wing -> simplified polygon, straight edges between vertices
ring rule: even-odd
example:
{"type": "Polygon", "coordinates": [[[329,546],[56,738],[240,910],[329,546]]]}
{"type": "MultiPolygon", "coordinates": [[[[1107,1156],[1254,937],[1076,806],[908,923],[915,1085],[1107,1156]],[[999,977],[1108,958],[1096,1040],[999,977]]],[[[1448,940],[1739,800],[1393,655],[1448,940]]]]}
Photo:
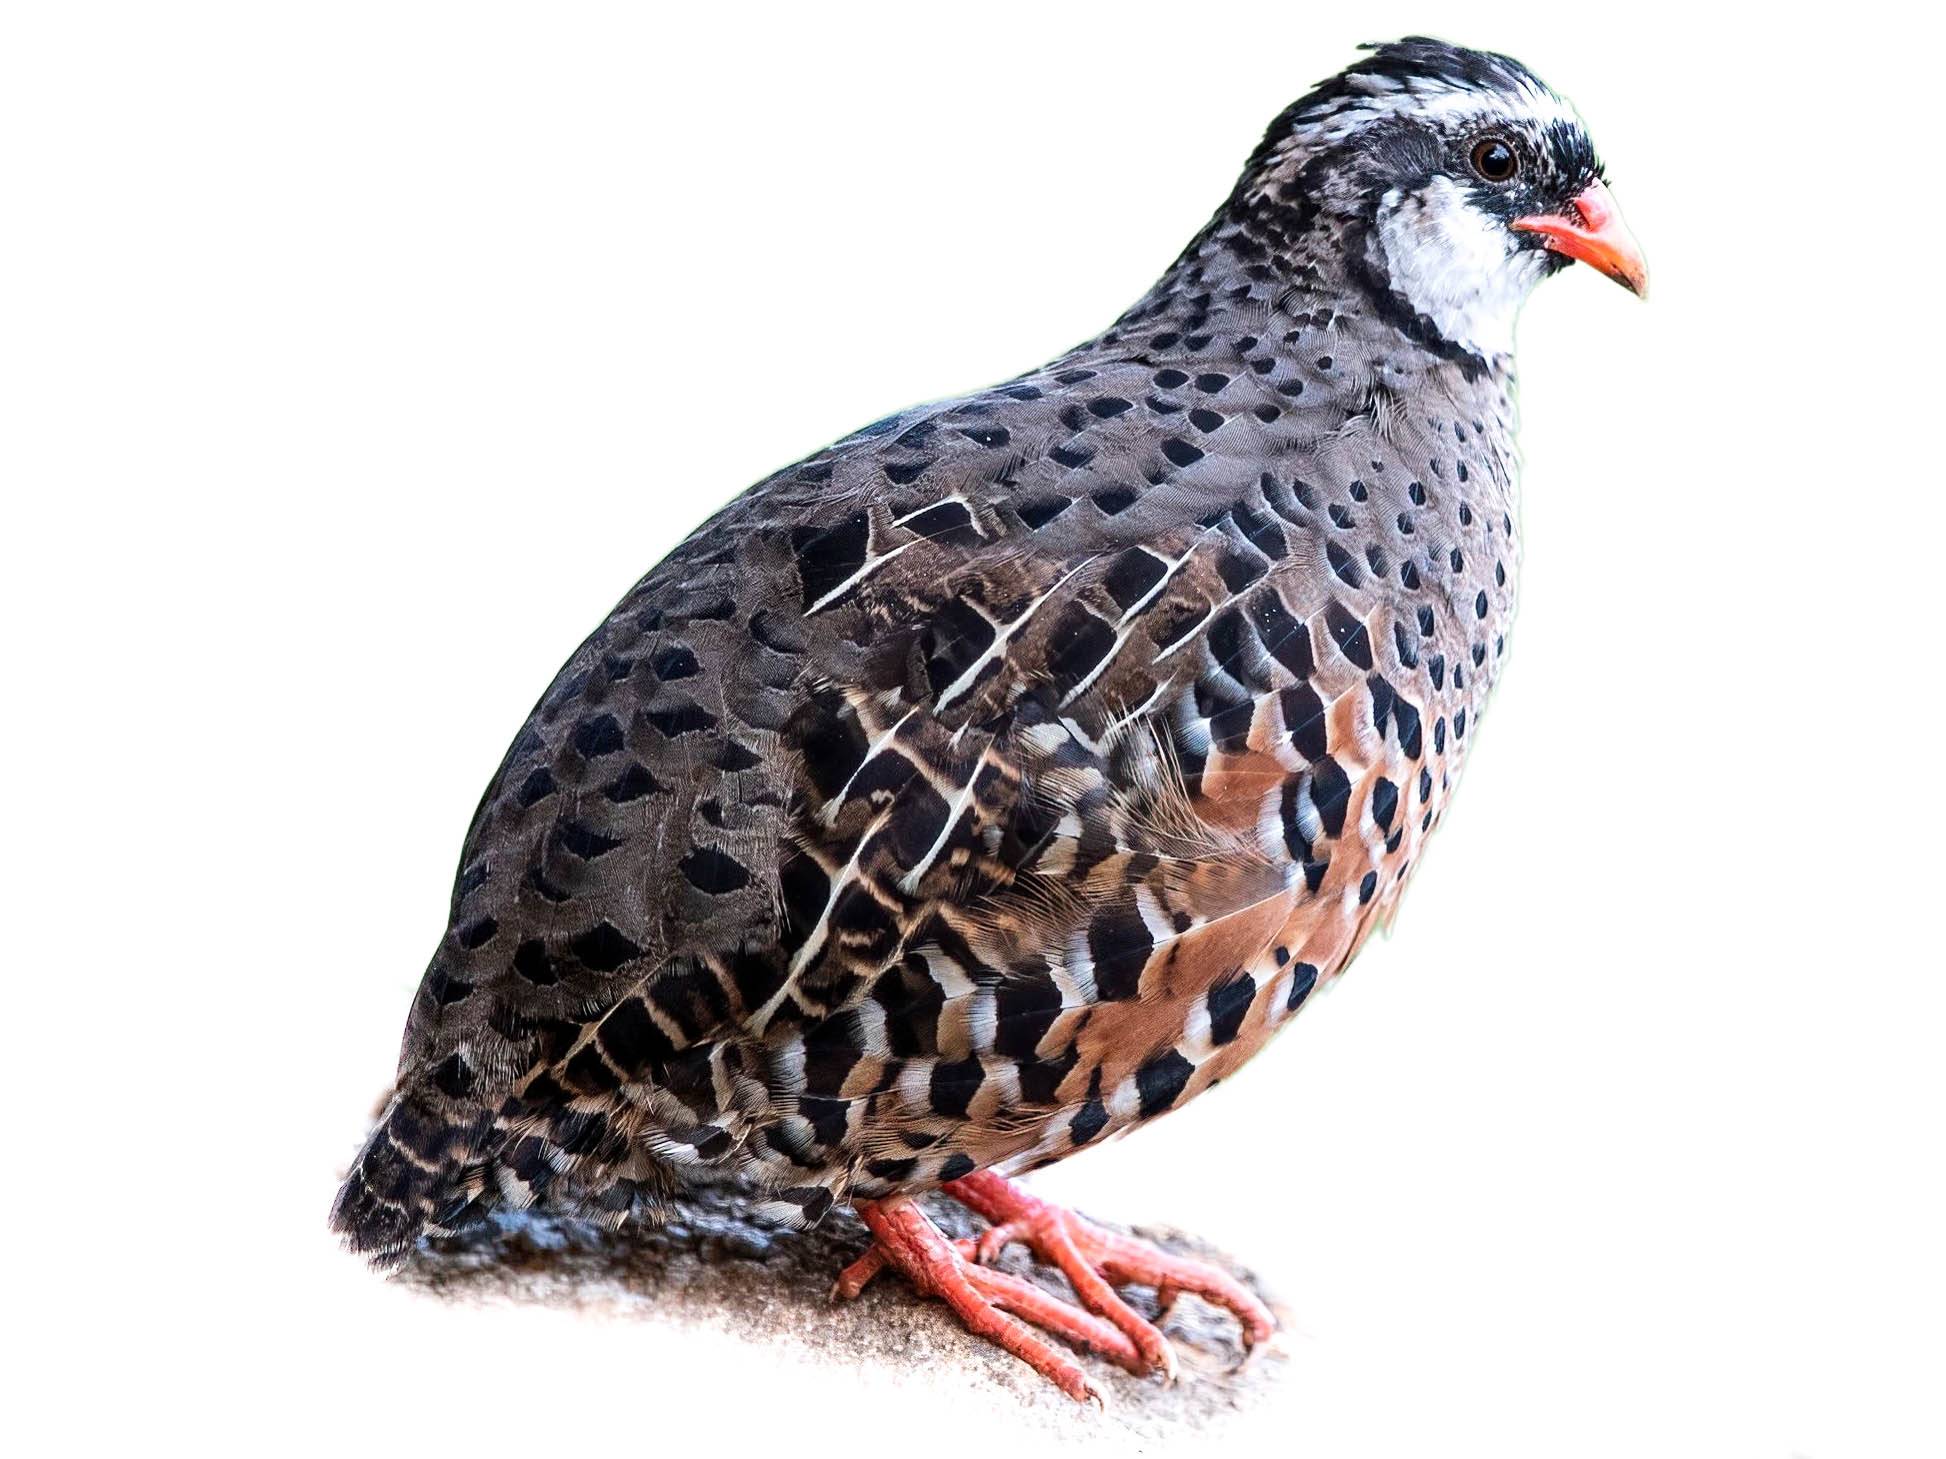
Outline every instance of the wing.
{"type": "Polygon", "coordinates": [[[1402,808],[1401,765],[1418,754],[1418,712],[1375,665],[1394,628],[1375,574],[1336,561],[1311,488],[1262,461],[1319,466],[1318,441],[1362,442],[1344,419],[1321,421],[1246,381],[1184,376],[1133,361],[1043,373],[985,395],[892,419],[753,489],[644,579],[564,669],[511,749],[468,835],[451,922],[408,1027],[402,1084],[496,1110],[490,1134],[471,1124],[424,1163],[464,1167],[463,1191],[528,1201],[545,1191],[617,1213],[657,1200],[671,1179],[727,1165],[755,1168],[789,1208],[816,1216],[838,1188],[876,1189],[1042,1160],[1166,1109],[1232,1067],[1356,946],[1385,900],[1366,879],[1401,875],[1423,830],[1402,808]],[[1180,432],[1152,429],[1171,390],[1182,395],[1180,432]]]}

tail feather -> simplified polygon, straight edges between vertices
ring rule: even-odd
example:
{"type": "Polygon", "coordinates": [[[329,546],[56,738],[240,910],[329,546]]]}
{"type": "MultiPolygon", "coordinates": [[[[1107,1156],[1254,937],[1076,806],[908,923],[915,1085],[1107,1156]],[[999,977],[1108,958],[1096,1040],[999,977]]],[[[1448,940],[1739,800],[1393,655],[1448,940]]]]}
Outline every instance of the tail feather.
{"type": "Polygon", "coordinates": [[[491,1115],[477,1107],[467,1108],[429,1088],[408,1086],[394,1094],[346,1175],[331,1211],[331,1225],[351,1249],[384,1264],[400,1260],[427,1231],[449,1225],[477,1194],[478,1150],[491,1124],[491,1115]]]}

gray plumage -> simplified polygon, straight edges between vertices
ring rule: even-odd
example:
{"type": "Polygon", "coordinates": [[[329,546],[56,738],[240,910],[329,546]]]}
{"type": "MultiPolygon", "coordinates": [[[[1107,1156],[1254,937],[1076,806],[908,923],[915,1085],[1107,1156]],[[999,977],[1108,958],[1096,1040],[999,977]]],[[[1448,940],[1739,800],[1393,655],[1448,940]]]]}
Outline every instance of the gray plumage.
{"type": "Polygon", "coordinates": [[[757,484],[713,517],[637,584],[568,662],[516,737],[469,830],[445,934],[410,1014],[394,1097],[346,1179],[333,1221],[357,1248],[385,1257],[489,1204],[543,1202],[607,1219],[654,1219],[671,1190],[734,1173],[754,1180],[779,1221],[815,1220],[835,1200],[877,1200],[984,1171],[1032,1169],[1180,1105],[1251,1057],[1392,909],[1448,799],[1505,653],[1519,559],[1507,329],[1528,288],[1568,258],[1514,220],[1566,208],[1600,180],[1585,134],[1560,99],[1506,58],[1416,40],[1380,49],[1279,116],[1225,205],[1150,292],[1100,336],[1012,382],[888,418],[757,484]],[[1520,166],[1512,181],[1480,176],[1482,135],[1501,140],[1520,166]]]}

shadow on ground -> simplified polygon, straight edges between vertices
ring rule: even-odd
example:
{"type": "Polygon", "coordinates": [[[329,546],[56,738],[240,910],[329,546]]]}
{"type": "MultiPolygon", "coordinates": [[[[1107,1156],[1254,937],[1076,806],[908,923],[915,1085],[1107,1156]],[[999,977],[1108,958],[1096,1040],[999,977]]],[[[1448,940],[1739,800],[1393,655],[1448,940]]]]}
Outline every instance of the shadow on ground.
{"type": "MultiPolygon", "coordinates": [[[[834,1362],[965,1374],[969,1388],[984,1389],[1010,1409],[1033,1409],[1057,1424],[1091,1428],[1102,1424],[1150,1439],[1197,1431],[1252,1406],[1273,1390],[1287,1361],[1276,1338],[1245,1363],[1234,1319],[1192,1297],[1182,1297],[1163,1326],[1179,1355],[1183,1377],[1173,1386],[1131,1375],[1098,1359],[1081,1360],[1107,1401],[1105,1417],[1067,1399],[1007,1354],[965,1333],[943,1307],[920,1298],[899,1278],[882,1274],[856,1303],[834,1303],[829,1296],[837,1272],[867,1244],[863,1226],[847,1211],[836,1211],[814,1232],[767,1231],[748,1219],[733,1191],[705,1191],[680,1205],[674,1220],[659,1229],[618,1234],[575,1222],[524,1214],[503,1216],[416,1252],[395,1279],[447,1299],[533,1301],[572,1306],[637,1307],[656,1321],[703,1323],[748,1341],[834,1362]]],[[[1137,1233],[1172,1251],[1194,1254],[1228,1269],[1279,1311],[1253,1275],[1222,1253],[1168,1229],[1136,1228],[1137,1233]]],[[[1065,1279],[1015,1246],[1001,1265],[1071,1300],[1065,1279]]],[[[925,1202],[933,1219],[952,1236],[973,1235],[980,1223],[957,1204],[935,1194],[925,1202]]],[[[1152,1290],[1132,1287],[1125,1294],[1133,1307],[1153,1318],[1157,1307],[1152,1290]]]]}

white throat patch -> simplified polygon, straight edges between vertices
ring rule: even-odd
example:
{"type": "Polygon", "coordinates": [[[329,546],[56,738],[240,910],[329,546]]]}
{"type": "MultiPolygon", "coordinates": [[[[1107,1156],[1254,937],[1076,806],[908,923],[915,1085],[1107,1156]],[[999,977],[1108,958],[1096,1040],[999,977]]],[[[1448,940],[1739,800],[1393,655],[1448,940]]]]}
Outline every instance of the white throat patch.
{"type": "Polygon", "coordinates": [[[1379,212],[1378,235],[1394,289],[1417,311],[1429,319],[1444,337],[1485,358],[1511,354],[1516,314],[1544,272],[1544,262],[1532,251],[1518,248],[1502,224],[1470,205],[1463,190],[1449,178],[1438,177],[1424,191],[1406,196],[1395,189],[1384,196],[1379,212]]]}

